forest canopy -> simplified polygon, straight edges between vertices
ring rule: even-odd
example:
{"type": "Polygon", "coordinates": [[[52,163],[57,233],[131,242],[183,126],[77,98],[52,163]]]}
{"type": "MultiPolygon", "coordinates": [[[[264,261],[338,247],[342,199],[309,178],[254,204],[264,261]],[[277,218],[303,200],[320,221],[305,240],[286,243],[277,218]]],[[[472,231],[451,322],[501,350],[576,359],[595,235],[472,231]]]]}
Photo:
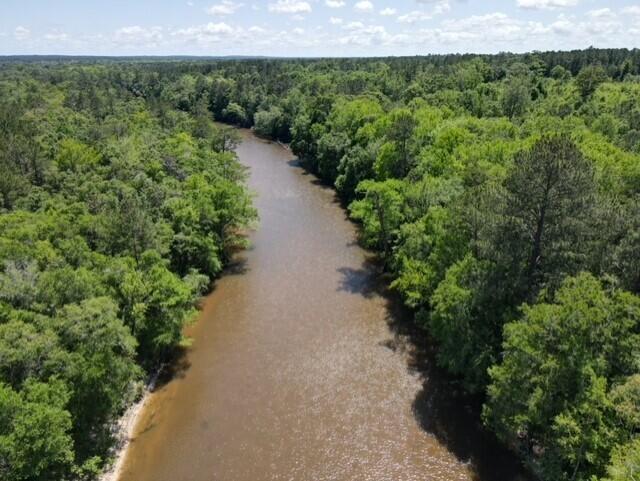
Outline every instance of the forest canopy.
{"type": "Polygon", "coordinates": [[[392,283],[437,347],[437,360],[460,386],[483,400],[482,421],[544,481],[623,480],[640,476],[640,51],[587,49],[573,52],[362,59],[128,60],[77,60],[27,59],[6,61],[0,72],[0,393],[0,475],[9,480],[89,478],[103,466],[112,422],[136,393],[136,383],[181,340],[181,328],[192,315],[196,299],[221,270],[234,247],[242,244],[241,230],[256,217],[244,184],[245,174],[233,155],[234,135],[211,120],[255,129],[258,135],[288,143],[309,170],[334,188],[360,228],[362,244],[378,252],[392,283]],[[52,431],[47,443],[37,442],[45,430],[52,431]]]}
{"type": "Polygon", "coordinates": [[[91,479],[103,468],[114,440],[115,421],[140,393],[144,382],[183,340],[182,328],[193,318],[199,298],[220,273],[234,248],[244,245],[242,231],[257,217],[245,182],[246,174],[231,150],[237,138],[234,132],[214,125],[208,112],[185,112],[159,98],[144,98],[114,77],[123,74],[102,66],[24,69],[19,67],[0,70],[0,329],[0,478],[7,481],[91,479]]]}
{"type": "Polygon", "coordinates": [[[361,225],[361,243],[379,253],[393,284],[437,346],[437,360],[468,391],[484,399],[483,423],[517,453],[540,479],[552,481],[638,476],[637,449],[640,358],[640,59],[638,51],[589,49],[584,51],[485,56],[438,56],[411,58],[251,61],[192,66],[180,74],[210,81],[209,107],[216,119],[255,128],[258,134],[288,143],[309,169],[337,191],[354,220],[361,225]]]}

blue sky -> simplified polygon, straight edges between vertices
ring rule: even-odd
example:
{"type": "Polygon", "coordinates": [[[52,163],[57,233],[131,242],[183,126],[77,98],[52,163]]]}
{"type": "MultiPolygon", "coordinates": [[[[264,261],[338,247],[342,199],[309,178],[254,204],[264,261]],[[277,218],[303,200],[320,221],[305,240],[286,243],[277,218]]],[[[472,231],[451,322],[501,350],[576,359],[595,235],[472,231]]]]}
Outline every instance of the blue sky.
{"type": "Polygon", "coordinates": [[[0,0],[0,55],[11,54],[169,55],[178,54],[201,55],[346,56],[404,55],[458,52],[492,53],[502,51],[561,50],[589,47],[640,47],[640,1],[562,0],[291,0],[113,0],[0,0]]]}

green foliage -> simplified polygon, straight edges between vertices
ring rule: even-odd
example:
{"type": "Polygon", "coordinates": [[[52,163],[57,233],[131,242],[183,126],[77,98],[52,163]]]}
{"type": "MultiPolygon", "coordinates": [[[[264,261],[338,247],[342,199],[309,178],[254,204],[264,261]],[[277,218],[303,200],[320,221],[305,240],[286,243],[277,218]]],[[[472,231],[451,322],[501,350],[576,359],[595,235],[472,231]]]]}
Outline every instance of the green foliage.
{"type": "Polygon", "coordinates": [[[92,148],[74,139],[64,139],[59,146],[57,155],[55,159],[55,163],[60,170],[73,171],[83,170],[95,166],[99,161],[99,154],[92,148]]]}
{"type": "Polygon", "coordinates": [[[545,479],[588,479],[592,475],[601,475],[611,450],[615,443],[629,436],[629,432],[619,425],[611,414],[614,400],[632,421],[636,415],[619,399],[628,399],[628,391],[635,392],[636,387],[617,388],[612,396],[608,396],[609,381],[631,374],[637,369],[640,342],[640,298],[618,290],[605,290],[599,281],[587,273],[566,280],[556,294],[552,304],[542,303],[524,307],[522,319],[505,325],[504,358],[501,364],[490,369],[491,383],[488,392],[489,397],[484,416],[502,439],[522,450],[545,479]]]}
{"type": "Polygon", "coordinates": [[[254,117],[254,127],[257,134],[269,138],[275,138],[286,139],[287,137],[286,125],[282,110],[279,108],[274,106],[267,111],[265,110],[257,112],[254,117]]]}
{"type": "Polygon", "coordinates": [[[359,184],[357,192],[365,197],[349,205],[352,217],[361,222],[363,227],[362,236],[363,241],[367,246],[379,249],[386,255],[390,254],[392,244],[398,233],[399,228],[404,218],[403,211],[402,182],[394,179],[390,179],[383,182],[364,181],[359,184]]]}
{"type": "Polygon", "coordinates": [[[69,397],[69,393],[62,382],[54,380],[44,383],[29,381],[19,393],[0,383],[0,473],[3,479],[11,481],[61,479],[72,465],[74,459],[73,442],[69,434],[72,424],[70,415],[65,409],[69,397]]]}
{"type": "Polygon", "coordinates": [[[640,476],[640,437],[627,444],[616,447],[613,452],[610,465],[607,469],[607,476],[603,481],[636,481],[640,476]]]}
{"type": "Polygon", "coordinates": [[[142,371],[165,357],[181,339],[182,326],[193,314],[196,299],[245,240],[241,234],[256,216],[244,183],[247,175],[232,153],[240,138],[235,130],[214,124],[212,119],[255,129],[258,134],[288,143],[307,168],[336,189],[361,228],[362,243],[379,252],[392,283],[437,345],[437,360],[469,391],[486,394],[485,421],[510,447],[519,452],[545,481],[637,477],[638,391],[637,313],[640,288],[640,50],[589,49],[581,51],[489,56],[461,55],[372,59],[313,59],[155,62],[7,64],[0,74],[0,307],[0,380],[7,405],[24,406],[28,384],[59,385],[66,398],[51,403],[55,445],[30,454],[2,424],[0,464],[2,479],[39,480],[48,469],[59,479],[89,479],[103,467],[110,425],[133,396],[142,371]],[[37,459],[38,473],[20,463],[30,455],[37,459]],[[101,402],[86,402],[93,390],[100,393],[101,402]]]}
{"type": "MultiPolygon", "coordinates": [[[[114,422],[139,394],[145,373],[164,361],[182,340],[183,327],[193,317],[197,300],[223,268],[233,250],[246,244],[242,232],[257,216],[245,185],[246,173],[232,151],[239,136],[211,123],[208,94],[220,86],[219,96],[227,93],[223,86],[186,73],[158,87],[153,75],[130,86],[117,70],[95,66],[59,67],[56,72],[10,69],[0,72],[0,163],[3,173],[0,183],[0,479],[11,481],[94,479],[104,467],[114,440],[114,422]]],[[[230,101],[220,108],[232,122],[246,123],[246,109],[230,101]]]]}
{"type": "Polygon", "coordinates": [[[247,121],[247,116],[245,111],[243,107],[235,102],[230,102],[227,106],[222,112],[222,118],[230,123],[240,125],[244,125],[247,121]]]}
{"type": "Polygon", "coordinates": [[[513,79],[508,82],[503,94],[502,101],[502,108],[505,115],[510,118],[518,117],[525,113],[531,101],[530,87],[528,81],[529,80],[517,79],[513,79]]]}
{"type": "Polygon", "coordinates": [[[438,285],[431,298],[431,313],[423,313],[422,318],[429,316],[424,322],[428,324],[430,331],[441,347],[438,354],[438,361],[451,372],[464,378],[465,386],[472,391],[481,390],[486,383],[486,369],[495,362],[496,353],[494,347],[496,343],[500,326],[500,318],[491,316],[496,313],[492,308],[491,287],[488,265],[475,259],[471,255],[452,265],[446,272],[444,279],[438,285]]]}
{"type": "MultiPolygon", "coordinates": [[[[362,244],[379,252],[396,288],[438,345],[437,360],[470,391],[483,394],[494,376],[511,360],[501,349],[506,335],[531,318],[542,323],[554,298],[574,291],[566,284],[583,270],[617,288],[602,293],[633,304],[637,298],[621,291],[640,292],[637,209],[640,184],[638,117],[639,89],[634,81],[636,52],[587,50],[582,52],[451,58],[385,59],[379,65],[367,60],[287,62],[268,64],[282,74],[260,79],[257,89],[262,100],[253,122],[260,134],[291,142],[292,149],[310,170],[335,187],[361,228],[362,244]],[[295,79],[283,85],[282,77],[295,79]]],[[[517,380],[512,372],[503,385],[505,401],[539,404],[535,428],[520,429],[520,425],[500,426],[501,407],[487,406],[487,422],[547,480],[580,479],[603,475],[612,449],[636,432],[634,378],[638,370],[637,362],[606,359],[616,366],[606,369],[582,353],[588,341],[574,335],[577,327],[559,332],[552,343],[565,346],[564,366],[528,363],[517,380]],[[509,392],[547,375],[546,369],[567,370],[552,388],[544,383],[518,393],[509,392]]],[[[600,335],[621,350],[637,331],[624,329],[624,315],[614,316],[616,327],[600,335]]],[[[226,65],[226,75],[235,86],[254,69],[253,65],[226,65]]],[[[571,302],[557,301],[566,304],[567,319],[582,312],[571,302]]],[[[537,338],[527,349],[543,349],[544,343],[537,338]]],[[[252,103],[232,94],[230,98],[247,107],[252,103]]],[[[581,275],[576,282],[584,287],[590,283],[581,275]]],[[[553,334],[557,330],[552,324],[545,329],[553,334]]]]}
{"type": "Polygon", "coordinates": [[[520,299],[532,299],[542,286],[554,286],[565,276],[576,272],[578,268],[585,265],[584,254],[580,249],[586,247],[585,241],[589,236],[590,218],[593,207],[595,186],[592,167],[574,143],[566,137],[543,137],[529,149],[516,153],[513,166],[504,183],[505,191],[501,214],[488,257],[495,257],[500,268],[504,269],[514,286],[514,291],[520,299]]]}
{"type": "Polygon", "coordinates": [[[581,69],[575,80],[577,86],[583,98],[588,97],[594,93],[600,84],[601,84],[607,80],[607,74],[603,67],[598,65],[589,65],[581,69]]]}

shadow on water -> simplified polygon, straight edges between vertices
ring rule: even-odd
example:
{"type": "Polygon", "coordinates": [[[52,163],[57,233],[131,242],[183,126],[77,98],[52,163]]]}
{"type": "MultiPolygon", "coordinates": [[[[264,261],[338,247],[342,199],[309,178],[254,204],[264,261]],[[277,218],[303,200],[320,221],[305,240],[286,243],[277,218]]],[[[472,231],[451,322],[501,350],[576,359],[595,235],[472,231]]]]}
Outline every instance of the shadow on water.
{"type": "MultiPolygon", "coordinates": [[[[302,175],[310,178],[309,182],[314,185],[326,190],[330,190],[335,193],[335,189],[333,185],[324,181],[309,169],[305,164],[305,163],[297,158],[294,158],[288,161],[287,160],[287,165],[296,168],[300,170],[302,175]]],[[[339,203],[339,197],[336,194],[336,199],[339,203]]]]}
{"type": "Polygon", "coordinates": [[[340,282],[338,289],[340,291],[356,294],[360,294],[366,298],[371,298],[377,294],[377,289],[371,285],[370,276],[364,269],[354,269],[348,267],[338,268],[338,272],[343,276],[340,282]]]}
{"type": "MultiPolygon", "coordinates": [[[[287,161],[288,165],[297,169],[300,171],[301,175],[308,178],[309,183],[326,191],[330,191],[332,195],[332,203],[340,207],[341,212],[344,219],[352,223],[353,221],[349,214],[349,202],[342,198],[340,196],[334,185],[328,183],[324,181],[311,171],[307,167],[304,162],[296,158],[287,161]]],[[[347,244],[348,247],[358,243],[354,241],[355,242],[347,244]]]]}
{"type": "Polygon", "coordinates": [[[179,346],[163,365],[160,371],[152,392],[155,392],[163,389],[166,385],[175,380],[184,378],[191,365],[188,356],[189,347],[179,346]]]}
{"type": "Polygon", "coordinates": [[[417,423],[425,431],[433,436],[462,462],[468,463],[474,468],[476,481],[531,481],[535,479],[521,464],[517,457],[499,442],[492,433],[482,426],[480,419],[481,399],[465,394],[452,378],[436,365],[433,343],[429,338],[425,330],[416,325],[411,311],[404,306],[398,295],[390,290],[388,275],[382,274],[381,265],[372,258],[363,263],[361,269],[341,268],[337,270],[344,276],[339,285],[340,290],[369,298],[375,295],[381,295],[387,302],[387,321],[393,337],[381,344],[395,352],[401,352],[407,356],[407,368],[421,377],[422,385],[412,404],[412,410],[417,423]]]}
{"type": "MultiPolygon", "coordinates": [[[[235,256],[223,271],[222,276],[237,276],[246,274],[249,270],[246,257],[242,254],[235,256]]],[[[253,248],[253,246],[248,246],[243,252],[251,251],[253,248]]],[[[215,283],[214,286],[215,289],[215,283]]]]}
{"type": "MultiPolygon", "coordinates": [[[[188,354],[191,347],[187,344],[178,346],[169,354],[160,368],[152,392],[160,391],[167,385],[175,380],[183,379],[191,366],[188,354]]],[[[247,260],[243,253],[244,252],[253,248],[249,247],[244,251],[240,251],[234,255],[232,259],[223,270],[222,276],[226,277],[239,276],[246,274],[249,270],[247,260]]],[[[200,299],[198,308],[202,312],[205,307],[207,297],[217,289],[215,280],[211,285],[208,293],[200,299]]],[[[199,318],[197,322],[202,322],[199,318]]],[[[185,336],[189,339],[188,335],[185,336]]]]}
{"type": "MultiPolygon", "coordinates": [[[[472,466],[475,472],[474,481],[532,481],[536,478],[526,470],[516,456],[498,441],[495,435],[482,426],[480,418],[482,399],[464,393],[455,380],[436,364],[434,347],[426,332],[415,323],[413,312],[404,305],[398,294],[390,290],[389,285],[391,281],[382,264],[375,256],[369,254],[360,268],[342,267],[337,270],[342,275],[337,290],[369,298],[380,295],[386,301],[387,321],[392,337],[382,344],[389,349],[406,354],[408,370],[419,375],[423,383],[412,404],[412,410],[417,424],[426,432],[433,436],[459,460],[472,466]]],[[[303,162],[295,158],[288,161],[288,165],[302,171],[302,175],[308,176],[312,184],[334,191],[334,202],[342,207],[348,220],[348,210],[332,187],[307,170],[303,162]]],[[[347,249],[358,245],[357,241],[347,243],[347,249]]]]}

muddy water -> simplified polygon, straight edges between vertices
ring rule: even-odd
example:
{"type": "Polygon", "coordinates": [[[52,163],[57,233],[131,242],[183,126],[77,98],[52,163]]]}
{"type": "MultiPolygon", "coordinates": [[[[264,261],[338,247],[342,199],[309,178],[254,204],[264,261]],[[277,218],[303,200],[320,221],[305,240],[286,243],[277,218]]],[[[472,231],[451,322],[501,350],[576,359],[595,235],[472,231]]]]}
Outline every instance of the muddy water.
{"type": "Polygon", "coordinates": [[[250,167],[250,185],[257,195],[256,202],[261,219],[259,227],[251,236],[252,248],[241,255],[233,269],[218,282],[190,334],[195,340],[173,379],[154,392],[138,424],[126,458],[121,481],[402,480],[520,480],[516,462],[477,428],[477,414],[432,370],[428,354],[416,350],[414,337],[394,311],[393,302],[380,293],[378,280],[367,253],[357,246],[355,227],[349,223],[330,189],[321,187],[298,166],[287,149],[262,141],[245,130],[238,151],[241,162],[250,167]]]}

